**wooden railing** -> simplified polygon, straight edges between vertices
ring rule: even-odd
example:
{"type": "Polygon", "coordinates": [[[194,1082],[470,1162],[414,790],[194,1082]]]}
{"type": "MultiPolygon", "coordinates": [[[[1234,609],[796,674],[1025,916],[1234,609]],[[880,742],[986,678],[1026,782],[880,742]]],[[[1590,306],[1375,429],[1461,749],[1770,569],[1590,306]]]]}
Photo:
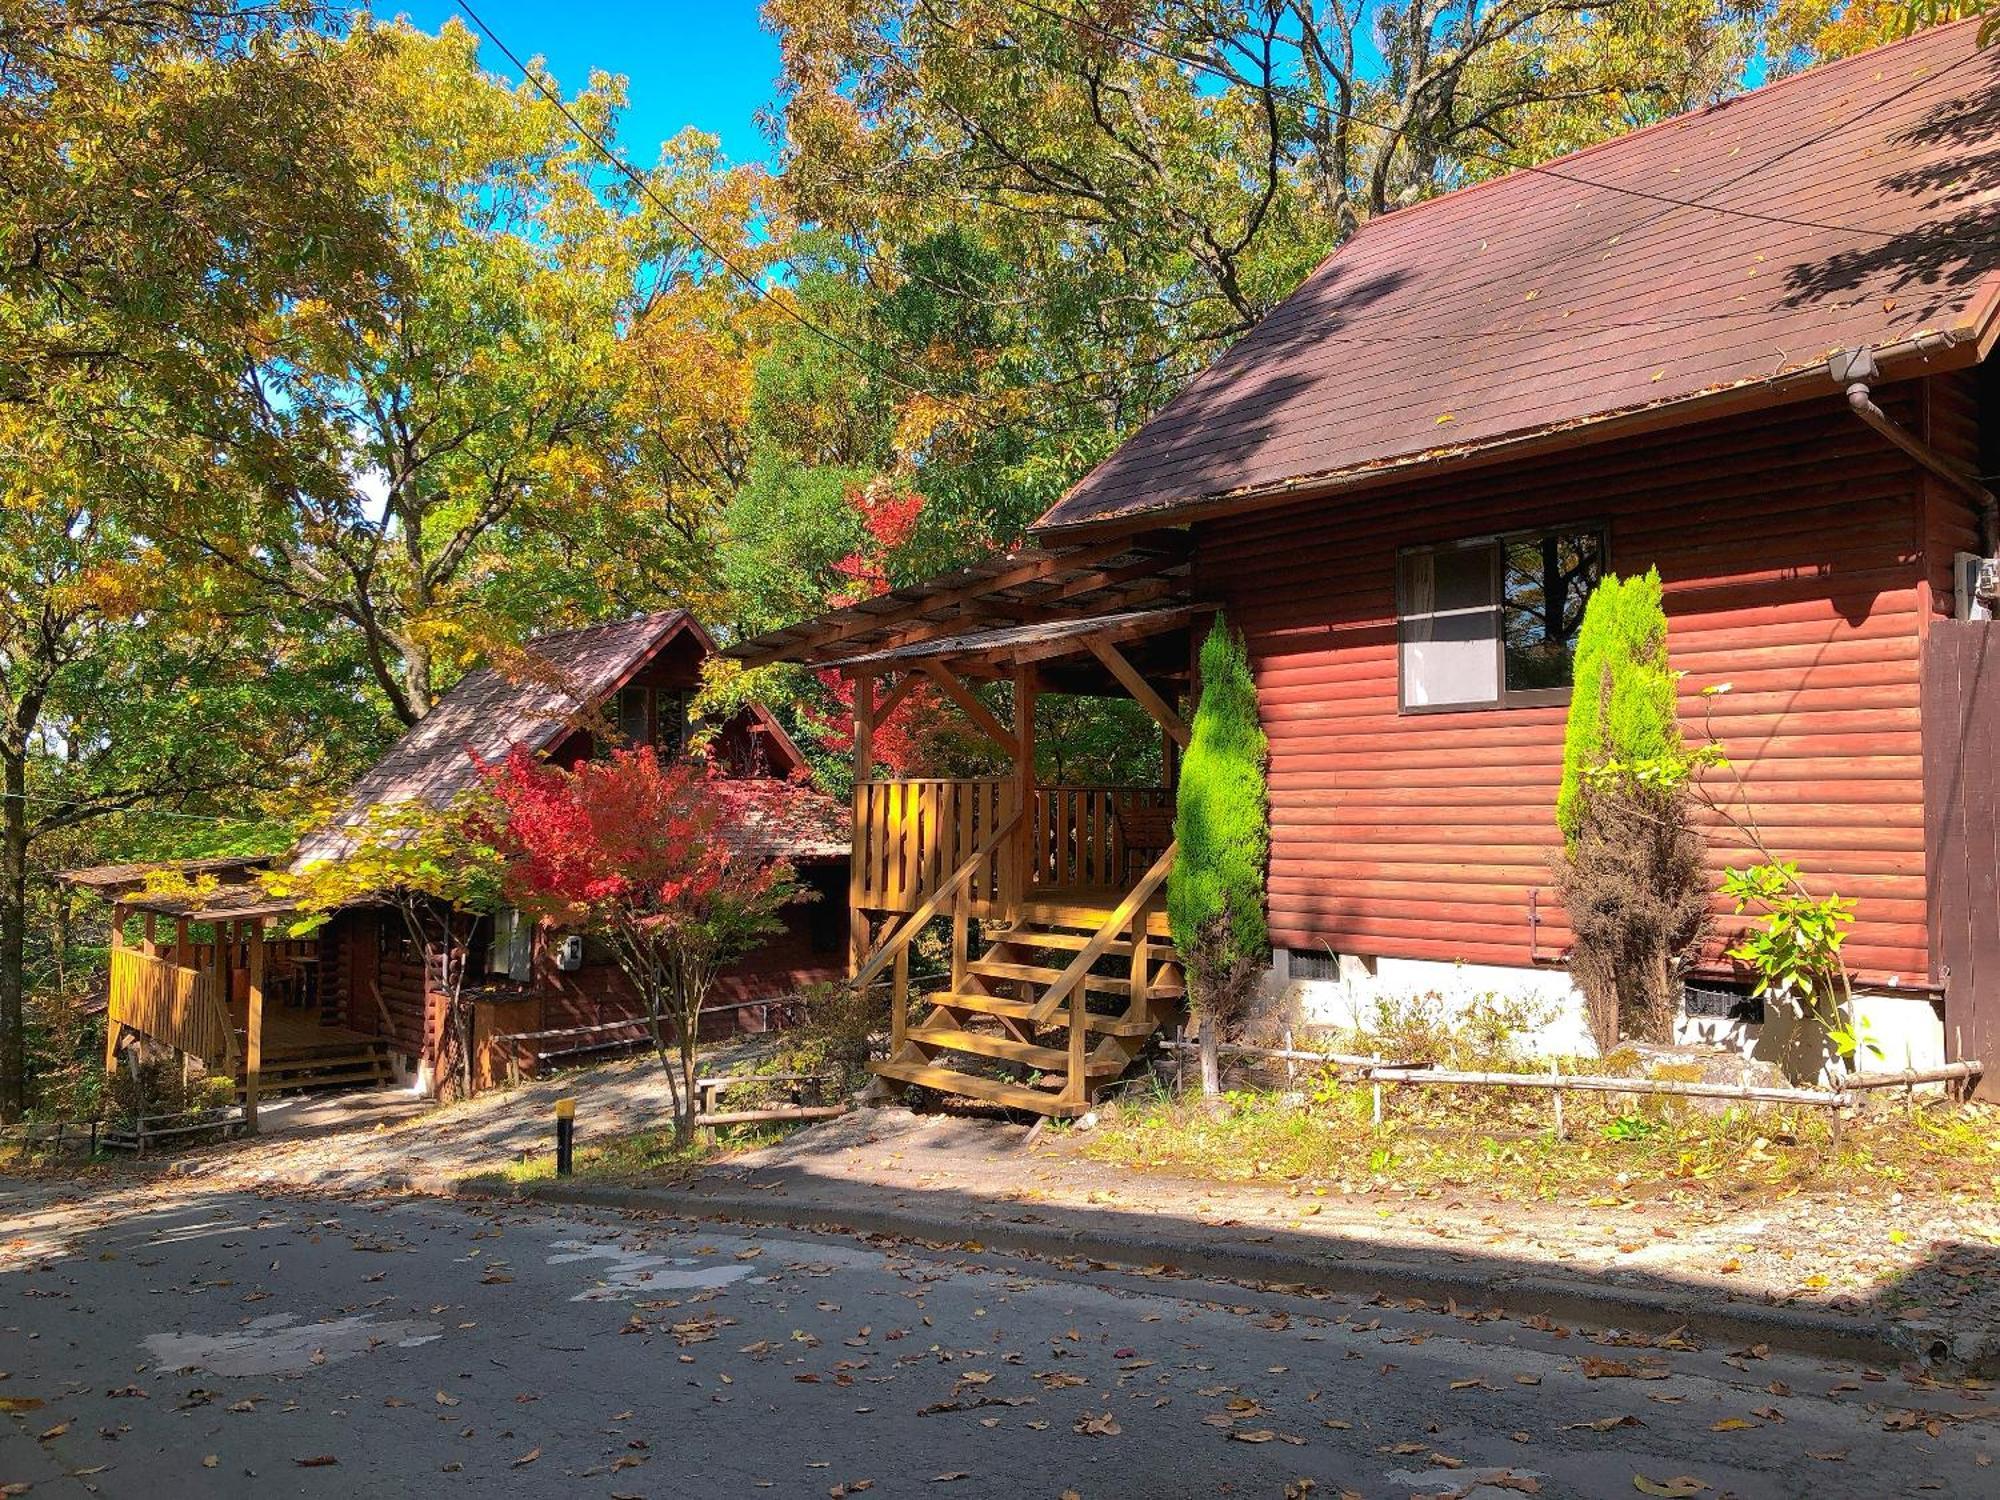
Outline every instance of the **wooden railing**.
{"type": "MultiPolygon", "coordinates": [[[[992,831],[1012,813],[1008,784],[998,779],[929,778],[864,782],[856,788],[853,839],[856,904],[870,910],[908,913],[917,909],[973,851],[989,841],[992,831]]],[[[1001,898],[1001,866],[996,852],[967,876],[967,896],[982,914],[996,909],[1001,898]]]]}
{"type": "MultiPolygon", "coordinates": [[[[1012,783],[995,778],[927,778],[867,782],[856,788],[854,821],[855,901],[864,910],[914,912],[1012,810],[1012,783]]],[[[1089,787],[1060,785],[1037,787],[1025,837],[1028,886],[1122,893],[1132,876],[1123,828],[1116,812],[1121,807],[1164,808],[1171,794],[1159,787],[1089,787]]],[[[973,916],[998,914],[1004,897],[1004,851],[997,850],[967,878],[966,899],[973,916]]]]}
{"type": "Polygon", "coordinates": [[[235,1068],[238,1050],[228,1011],[212,969],[187,968],[137,949],[117,948],[111,953],[109,1022],[139,1033],[159,1043],[198,1056],[211,1066],[235,1068]]]}
{"type": "Polygon", "coordinates": [[[1131,878],[1124,829],[1116,814],[1121,806],[1160,808],[1170,805],[1168,790],[1158,787],[1090,787],[1056,785],[1037,787],[1029,834],[1029,884],[1068,890],[1122,891],[1131,878]]]}

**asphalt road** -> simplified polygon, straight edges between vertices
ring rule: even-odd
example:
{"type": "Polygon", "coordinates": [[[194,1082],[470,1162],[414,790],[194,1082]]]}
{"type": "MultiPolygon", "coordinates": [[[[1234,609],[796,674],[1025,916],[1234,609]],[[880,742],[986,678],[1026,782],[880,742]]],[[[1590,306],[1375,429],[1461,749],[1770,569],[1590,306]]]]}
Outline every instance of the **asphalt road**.
{"type": "Polygon", "coordinates": [[[2000,1401],[1836,1364],[1751,1351],[1644,1348],[1523,1323],[1153,1278],[1064,1271],[991,1253],[537,1210],[201,1193],[93,1206],[56,1221],[20,1215],[0,1232],[0,1481],[35,1496],[438,1495],[1006,1497],[1362,1496],[1771,1496],[2000,1495],[2000,1401]]]}

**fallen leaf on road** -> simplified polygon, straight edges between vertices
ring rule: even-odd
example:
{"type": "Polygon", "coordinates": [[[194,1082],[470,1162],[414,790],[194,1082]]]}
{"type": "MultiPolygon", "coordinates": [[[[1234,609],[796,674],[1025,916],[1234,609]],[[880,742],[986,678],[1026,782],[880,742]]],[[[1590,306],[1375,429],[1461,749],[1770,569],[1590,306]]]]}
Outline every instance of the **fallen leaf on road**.
{"type": "Polygon", "coordinates": [[[454,1407],[460,1404],[460,1398],[452,1396],[439,1389],[435,1394],[436,1404],[442,1407],[454,1407]]]}
{"type": "Polygon", "coordinates": [[[538,1445],[511,1462],[511,1467],[523,1467],[536,1461],[541,1455],[541,1449],[538,1445]]]}
{"type": "Polygon", "coordinates": [[[1697,1495],[1709,1488],[1703,1481],[1689,1476],[1679,1476],[1662,1481],[1653,1480],[1642,1474],[1634,1474],[1633,1479],[1634,1488],[1647,1495],[1663,1497],[1676,1497],[1680,1500],[1697,1495]]]}
{"type": "Polygon", "coordinates": [[[338,1461],[334,1455],[317,1455],[308,1457],[293,1459],[295,1466],[306,1468],[333,1466],[337,1465],[338,1461]]]}
{"type": "Polygon", "coordinates": [[[931,1476],[931,1482],[941,1483],[957,1481],[971,1477],[969,1471],[948,1471],[931,1476]]]}
{"type": "Polygon", "coordinates": [[[1757,1429],[1761,1424],[1740,1417],[1727,1417],[1711,1424],[1710,1431],[1725,1432],[1757,1429]]]}
{"type": "Polygon", "coordinates": [[[1112,1436],[1121,1434],[1122,1429],[1111,1412],[1107,1411],[1100,1414],[1085,1413],[1076,1420],[1073,1430],[1082,1434],[1112,1436]]]}
{"type": "Polygon", "coordinates": [[[1255,1444],[1267,1443],[1276,1439],[1276,1431],[1269,1429],[1257,1429],[1246,1431],[1233,1431],[1229,1435],[1232,1440],[1255,1444]]]}
{"type": "Polygon", "coordinates": [[[1629,1414],[1623,1414],[1567,1424],[1565,1430],[1587,1429],[1599,1432],[1603,1432],[1626,1426],[1640,1426],[1645,1425],[1637,1418],[1629,1414]]]}
{"type": "Polygon", "coordinates": [[[32,1397],[0,1397],[0,1413],[19,1413],[41,1409],[45,1404],[42,1398],[32,1397]]]}

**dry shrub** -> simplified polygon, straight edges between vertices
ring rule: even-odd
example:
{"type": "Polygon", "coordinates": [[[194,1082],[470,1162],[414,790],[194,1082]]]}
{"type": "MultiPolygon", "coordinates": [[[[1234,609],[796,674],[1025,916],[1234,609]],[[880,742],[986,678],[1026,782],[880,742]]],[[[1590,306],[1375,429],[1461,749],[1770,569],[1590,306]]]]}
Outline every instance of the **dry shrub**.
{"type": "Polygon", "coordinates": [[[1569,957],[1570,974],[1586,999],[1590,1028],[1601,1052],[1609,1052],[1622,1036],[1663,1044],[1672,1040],[1682,978],[1707,929],[1709,912],[1704,840],[1693,819],[1689,792],[1623,794],[1602,786],[1586,786],[1576,832],[1550,860],[1557,892],[1575,937],[1569,957]]]}
{"type": "Polygon", "coordinates": [[[828,1073],[837,1092],[848,1093],[865,1082],[872,1038],[888,1028],[887,996],[879,986],[860,990],[850,985],[829,983],[811,986],[801,994],[802,1019],[783,1033],[767,1067],[774,1072],[828,1073]]]}

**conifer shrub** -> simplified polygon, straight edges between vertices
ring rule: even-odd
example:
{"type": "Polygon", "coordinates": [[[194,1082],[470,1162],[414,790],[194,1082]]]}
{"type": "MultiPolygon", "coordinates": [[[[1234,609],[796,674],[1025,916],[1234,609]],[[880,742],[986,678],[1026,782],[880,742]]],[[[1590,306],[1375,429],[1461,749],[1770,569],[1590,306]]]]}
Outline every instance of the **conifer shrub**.
{"type": "Polygon", "coordinates": [[[1599,1050],[1608,1052],[1623,1037],[1658,1043],[1671,1042],[1682,977],[1707,930],[1709,908],[1704,839],[1696,822],[1693,777],[1702,757],[1684,745],[1678,719],[1676,679],[1668,661],[1667,624],[1657,570],[1633,579],[1606,575],[1591,596],[1578,636],[1562,778],[1555,812],[1565,845],[1552,859],[1555,883],[1574,936],[1568,966],[1583,995],[1599,1050]]]}
{"type": "Polygon", "coordinates": [[[1265,900],[1269,845],[1269,811],[1265,773],[1267,742],[1259,721],[1255,686],[1245,641],[1218,614],[1201,651],[1202,687],[1181,769],[1175,817],[1176,858],[1168,881],[1167,908],[1173,939],[1186,967],[1190,997],[1201,1024],[1205,1086],[1215,1088],[1213,1043],[1240,1021],[1252,998],[1269,947],[1265,900]]]}

